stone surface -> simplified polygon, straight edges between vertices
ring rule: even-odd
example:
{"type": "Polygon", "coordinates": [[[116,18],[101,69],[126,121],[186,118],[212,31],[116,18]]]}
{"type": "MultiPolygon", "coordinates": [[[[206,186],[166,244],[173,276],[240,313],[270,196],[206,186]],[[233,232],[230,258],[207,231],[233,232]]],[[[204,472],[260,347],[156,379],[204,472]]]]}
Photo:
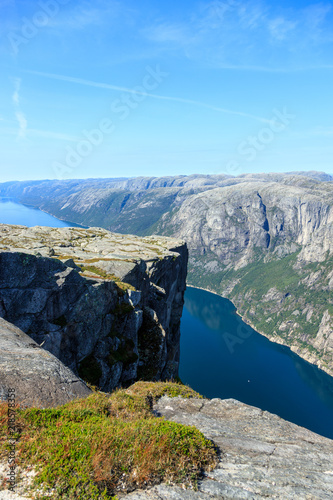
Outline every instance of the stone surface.
{"type": "Polygon", "coordinates": [[[187,268],[187,248],[183,242],[161,237],[142,238],[115,234],[99,228],[82,229],[76,228],[54,228],[0,225],[0,316],[21,329],[45,349],[52,353],[76,374],[107,391],[112,391],[116,386],[130,384],[139,378],[156,380],[173,378],[178,374],[180,327],[187,268]]]}
{"type": "Polygon", "coordinates": [[[207,474],[198,484],[198,491],[185,490],[179,486],[160,485],[145,491],[137,491],[124,497],[129,500],[160,500],[219,499],[224,500],[239,499],[254,500],[258,499],[305,500],[330,500],[333,496],[333,441],[284,420],[277,416],[234,400],[202,400],[162,397],[154,407],[155,413],[169,420],[187,425],[194,425],[219,448],[220,454],[218,467],[207,474]]]}
{"type": "Polygon", "coordinates": [[[9,389],[15,391],[15,401],[25,406],[49,407],[64,404],[74,399],[88,396],[91,392],[85,383],[52,354],[42,348],[27,335],[0,317],[0,400],[6,400],[9,389]]]}

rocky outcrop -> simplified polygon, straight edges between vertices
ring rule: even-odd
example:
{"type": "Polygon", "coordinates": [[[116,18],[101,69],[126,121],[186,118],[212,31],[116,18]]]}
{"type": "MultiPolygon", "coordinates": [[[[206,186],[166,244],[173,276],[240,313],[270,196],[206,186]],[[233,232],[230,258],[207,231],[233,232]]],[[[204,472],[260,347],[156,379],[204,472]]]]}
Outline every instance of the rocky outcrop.
{"type": "Polygon", "coordinates": [[[209,400],[162,397],[154,407],[155,413],[169,420],[187,425],[193,425],[197,428],[218,447],[220,454],[218,467],[207,474],[198,484],[198,491],[189,491],[177,486],[159,485],[147,491],[138,491],[126,496],[127,500],[180,500],[239,499],[246,500],[262,499],[301,500],[309,499],[318,500],[331,499],[333,495],[333,441],[284,420],[277,416],[231,399],[225,400],[215,399],[209,400]]]}
{"type": "Polygon", "coordinates": [[[127,385],[139,378],[156,380],[173,378],[178,374],[180,326],[186,277],[187,249],[183,242],[161,237],[143,238],[113,234],[98,228],[85,229],[71,228],[54,229],[50,228],[0,225],[0,316],[21,329],[41,347],[55,356],[81,378],[107,391],[121,385],[127,385]]]}
{"type": "Polygon", "coordinates": [[[13,196],[24,202],[41,208],[61,218],[88,225],[97,224],[112,230],[145,235],[155,233],[185,239],[190,252],[188,284],[216,292],[232,300],[245,320],[270,339],[289,347],[333,376],[333,277],[333,187],[332,176],[314,172],[285,174],[249,174],[236,177],[221,175],[200,175],[152,178],[64,181],[43,181],[0,184],[0,195],[13,196]]]}
{"type": "Polygon", "coordinates": [[[81,398],[89,395],[91,391],[81,379],[74,375],[74,373],[49,352],[43,349],[27,335],[15,326],[0,318],[0,400],[8,400],[8,395],[15,398],[15,402],[23,406],[49,407],[64,404],[76,398],[81,398]]]}

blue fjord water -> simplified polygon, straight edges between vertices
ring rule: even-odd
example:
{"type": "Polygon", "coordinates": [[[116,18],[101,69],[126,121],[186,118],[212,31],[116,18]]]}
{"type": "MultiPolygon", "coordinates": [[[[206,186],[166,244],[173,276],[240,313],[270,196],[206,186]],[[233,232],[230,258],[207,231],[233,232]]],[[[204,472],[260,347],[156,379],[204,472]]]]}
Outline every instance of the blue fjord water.
{"type": "Polygon", "coordinates": [[[73,223],[69,223],[60,220],[40,210],[17,203],[13,200],[8,198],[0,198],[0,223],[11,224],[25,225],[30,227],[38,225],[52,227],[83,227],[73,223]]]}
{"type": "MultiPolygon", "coordinates": [[[[245,324],[237,314],[234,305],[228,300],[203,290],[188,288],[185,294],[185,304],[181,327],[181,352],[180,375],[182,381],[207,397],[233,398],[276,414],[290,421],[333,439],[333,378],[291,352],[289,348],[273,343],[245,324]]],[[[18,204],[13,201],[0,199],[0,223],[21,224],[29,226],[40,225],[55,227],[74,226],[35,209],[18,204]]]]}
{"type": "Polygon", "coordinates": [[[185,295],[185,305],[182,320],[180,377],[184,383],[188,383],[191,387],[207,397],[233,398],[276,414],[290,421],[333,439],[333,378],[293,353],[288,347],[273,343],[244,323],[236,311],[235,306],[228,300],[203,290],[188,288],[185,295]]]}

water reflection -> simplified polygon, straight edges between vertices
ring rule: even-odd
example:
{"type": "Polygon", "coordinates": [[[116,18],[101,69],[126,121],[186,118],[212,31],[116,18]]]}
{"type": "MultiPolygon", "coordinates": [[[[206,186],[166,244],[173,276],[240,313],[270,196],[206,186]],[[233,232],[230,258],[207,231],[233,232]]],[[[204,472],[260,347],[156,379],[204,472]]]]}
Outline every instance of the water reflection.
{"type": "Polygon", "coordinates": [[[244,323],[236,313],[236,309],[231,302],[216,295],[202,290],[188,288],[185,295],[185,306],[182,321],[180,378],[207,397],[234,398],[277,414],[284,418],[329,437],[333,438],[333,378],[299,357],[288,348],[271,342],[244,323]]]}

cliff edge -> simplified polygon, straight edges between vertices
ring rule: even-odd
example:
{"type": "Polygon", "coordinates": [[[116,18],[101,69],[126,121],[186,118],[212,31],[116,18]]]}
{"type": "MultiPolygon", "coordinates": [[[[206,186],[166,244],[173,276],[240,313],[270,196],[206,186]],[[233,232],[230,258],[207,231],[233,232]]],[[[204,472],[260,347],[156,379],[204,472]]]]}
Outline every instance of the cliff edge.
{"type": "Polygon", "coordinates": [[[115,234],[99,228],[82,229],[78,228],[56,228],[15,226],[0,224],[0,317],[20,328],[40,346],[51,353],[82,379],[109,392],[120,385],[128,385],[138,379],[149,380],[170,379],[178,375],[180,327],[187,268],[187,248],[183,242],[163,237],[152,237],[144,238],[115,234]]]}
{"type": "Polygon", "coordinates": [[[122,179],[98,179],[0,183],[0,195],[37,207],[60,218],[86,225],[96,225],[119,232],[129,232],[140,235],[157,234],[185,239],[190,253],[188,276],[188,283],[196,287],[205,288],[231,300],[243,318],[259,332],[275,342],[289,346],[296,353],[333,376],[333,177],[321,172],[291,172],[264,174],[245,174],[237,177],[222,175],[200,175],[122,179]]]}

